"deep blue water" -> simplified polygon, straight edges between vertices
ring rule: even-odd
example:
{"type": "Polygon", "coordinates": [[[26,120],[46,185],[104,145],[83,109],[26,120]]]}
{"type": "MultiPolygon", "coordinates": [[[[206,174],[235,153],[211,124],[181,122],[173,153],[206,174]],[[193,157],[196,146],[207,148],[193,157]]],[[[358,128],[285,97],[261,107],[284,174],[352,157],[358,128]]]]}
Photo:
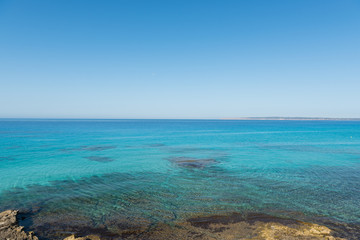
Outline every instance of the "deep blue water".
{"type": "Polygon", "coordinates": [[[360,224],[360,122],[352,121],[241,121],[219,120],[4,120],[0,121],[0,209],[17,208],[35,213],[34,224],[64,215],[90,219],[94,225],[106,223],[106,219],[115,215],[127,216],[133,219],[145,219],[156,222],[169,222],[198,214],[253,211],[279,215],[291,215],[297,218],[329,219],[349,223],[360,224]]]}

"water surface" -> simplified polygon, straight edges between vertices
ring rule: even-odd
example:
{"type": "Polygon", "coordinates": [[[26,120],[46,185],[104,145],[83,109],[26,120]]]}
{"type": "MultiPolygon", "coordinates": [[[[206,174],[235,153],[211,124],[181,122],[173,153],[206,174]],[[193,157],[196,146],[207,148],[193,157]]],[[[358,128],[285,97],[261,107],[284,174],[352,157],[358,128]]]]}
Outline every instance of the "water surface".
{"type": "Polygon", "coordinates": [[[48,224],[63,222],[64,226],[80,224],[97,228],[121,228],[130,227],[135,223],[146,225],[162,222],[171,223],[198,215],[237,212],[256,212],[305,220],[333,221],[348,224],[360,224],[360,122],[352,121],[245,121],[201,120],[15,120],[0,120],[0,210],[15,208],[32,216],[25,223],[29,228],[39,231],[48,224]]]}

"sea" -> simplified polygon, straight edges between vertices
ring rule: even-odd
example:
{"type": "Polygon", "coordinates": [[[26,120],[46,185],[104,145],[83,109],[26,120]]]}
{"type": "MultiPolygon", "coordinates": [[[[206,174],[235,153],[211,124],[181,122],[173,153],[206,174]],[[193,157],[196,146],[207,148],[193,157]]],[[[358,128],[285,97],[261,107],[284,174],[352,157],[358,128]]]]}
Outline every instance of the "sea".
{"type": "MultiPolygon", "coordinates": [[[[333,222],[346,225],[360,225],[360,121],[280,120],[150,120],[123,119],[119,120],[95,119],[0,119],[0,210],[17,209],[23,214],[22,223],[26,228],[41,234],[56,226],[57,231],[69,233],[81,228],[105,229],[133,227],[137,224],[171,223],[198,216],[233,213],[259,213],[311,222],[333,222]]],[[[57,239],[50,236],[45,234],[43,239],[57,239]]]]}

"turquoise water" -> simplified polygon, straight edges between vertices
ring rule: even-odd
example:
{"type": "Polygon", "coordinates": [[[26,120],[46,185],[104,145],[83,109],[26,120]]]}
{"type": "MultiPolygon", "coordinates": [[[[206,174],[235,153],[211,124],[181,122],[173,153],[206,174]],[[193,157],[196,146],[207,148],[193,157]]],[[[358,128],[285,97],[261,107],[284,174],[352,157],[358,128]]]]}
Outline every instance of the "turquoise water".
{"type": "Polygon", "coordinates": [[[206,214],[249,211],[291,216],[302,219],[324,219],[356,224],[360,224],[360,122],[352,121],[247,121],[201,120],[0,120],[0,209],[17,208],[32,214],[33,218],[29,226],[35,229],[46,224],[66,219],[69,224],[81,222],[97,227],[108,224],[116,218],[126,218],[132,221],[171,222],[198,214],[206,214]]]}

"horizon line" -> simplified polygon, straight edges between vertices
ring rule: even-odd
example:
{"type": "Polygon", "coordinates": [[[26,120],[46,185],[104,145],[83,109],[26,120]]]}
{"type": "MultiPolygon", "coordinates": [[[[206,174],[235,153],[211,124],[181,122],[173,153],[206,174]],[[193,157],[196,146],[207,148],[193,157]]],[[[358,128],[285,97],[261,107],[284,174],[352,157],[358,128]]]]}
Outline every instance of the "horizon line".
{"type": "Polygon", "coordinates": [[[349,121],[360,121],[360,118],[352,117],[239,117],[217,118],[95,118],[61,117],[0,117],[0,120],[222,120],[226,121],[237,120],[277,120],[282,121],[287,120],[310,121],[308,120],[318,121],[335,120],[342,121],[340,120],[349,121]]]}

